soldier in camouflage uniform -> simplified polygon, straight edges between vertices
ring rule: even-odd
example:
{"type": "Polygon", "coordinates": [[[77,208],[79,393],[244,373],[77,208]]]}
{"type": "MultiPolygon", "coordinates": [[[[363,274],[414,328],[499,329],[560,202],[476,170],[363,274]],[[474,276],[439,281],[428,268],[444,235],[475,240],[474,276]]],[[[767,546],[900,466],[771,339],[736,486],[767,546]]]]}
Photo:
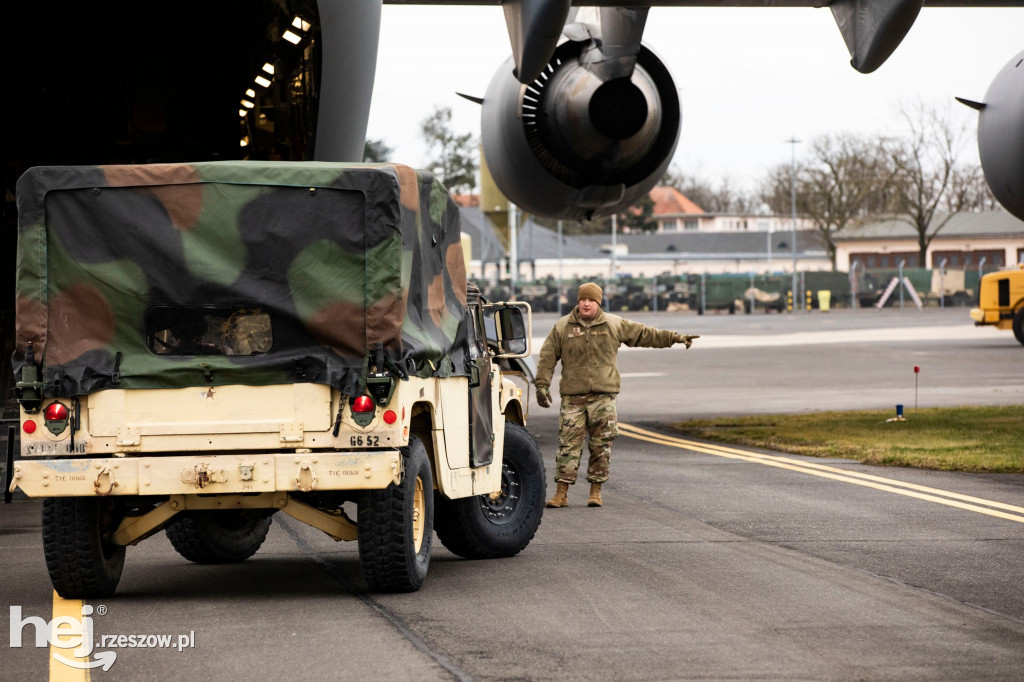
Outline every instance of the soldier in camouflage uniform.
{"type": "Polygon", "coordinates": [[[538,404],[548,408],[551,403],[550,384],[556,363],[561,360],[559,441],[555,480],[558,492],[547,503],[548,507],[568,507],[567,488],[576,481],[585,436],[589,435],[589,458],[587,478],[591,485],[588,506],[602,506],[601,486],[608,479],[611,443],[618,434],[615,401],[620,388],[620,377],[615,364],[619,345],[665,348],[682,342],[688,348],[696,337],[648,327],[601,310],[603,291],[596,283],[588,282],[579,287],[577,305],[570,314],[557,321],[542,346],[535,384],[538,404]]]}

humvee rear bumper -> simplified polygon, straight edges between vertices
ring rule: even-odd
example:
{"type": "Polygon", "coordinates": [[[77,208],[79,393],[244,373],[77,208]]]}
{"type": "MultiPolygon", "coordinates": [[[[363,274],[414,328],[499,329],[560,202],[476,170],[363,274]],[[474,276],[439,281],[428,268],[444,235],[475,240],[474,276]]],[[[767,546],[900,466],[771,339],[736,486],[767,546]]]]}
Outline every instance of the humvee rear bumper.
{"type": "Polygon", "coordinates": [[[380,489],[401,481],[402,459],[398,450],[377,450],[341,453],[320,451],[304,453],[270,454],[261,453],[203,456],[108,457],[92,459],[19,460],[15,463],[10,491],[20,488],[28,497],[48,497],[216,494],[368,489],[380,489]]]}

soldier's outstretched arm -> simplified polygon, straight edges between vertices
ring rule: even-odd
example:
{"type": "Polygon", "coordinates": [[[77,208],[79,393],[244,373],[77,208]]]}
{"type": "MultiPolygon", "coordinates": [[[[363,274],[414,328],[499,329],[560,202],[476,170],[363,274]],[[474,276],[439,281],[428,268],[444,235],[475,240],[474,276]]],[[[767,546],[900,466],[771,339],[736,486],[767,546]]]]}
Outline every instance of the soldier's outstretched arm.
{"type": "Polygon", "coordinates": [[[678,333],[670,330],[662,330],[629,320],[622,319],[620,324],[619,333],[620,342],[632,347],[667,348],[680,341],[678,333]]]}

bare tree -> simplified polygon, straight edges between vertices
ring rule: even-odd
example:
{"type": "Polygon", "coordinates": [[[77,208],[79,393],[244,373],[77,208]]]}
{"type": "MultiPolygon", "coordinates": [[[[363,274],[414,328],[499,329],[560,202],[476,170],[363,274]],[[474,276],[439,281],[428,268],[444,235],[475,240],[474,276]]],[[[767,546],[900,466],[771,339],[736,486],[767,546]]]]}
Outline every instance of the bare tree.
{"type": "Polygon", "coordinates": [[[711,182],[695,173],[685,173],[673,165],[663,176],[660,184],[676,188],[703,210],[710,213],[751,213],[758,204],[756,194],[736,189],[731,179],[726,177],[716,186],[711,182]]]}
{"type": "MultiPolygon", "coordinates": [[[[885,165],[879,144],[871,138],[849,134],[819,136],[811,143],[809,159],[797,165],[795,175],[796,208],[799,214],[813,222],[819,240],[830,259],[834,270],[836,266],[836,251],[835,234],[841,230],[855,225],[868,214],[870,207],[880,201],[879,194],[886,183],[885,165]]],[[[789,164],[782,164],[770,170],[761,188],[761,199],[776,215],[787,215],[791,209],[791,170],[789,164]]]]}
{"type": "Polygon", "coordinates": [[[975,164],[955,167],[950,184],[950,189],[943,202],[943,209],[952,213],[958,205],[960,211],[969,211],[976,212],[1001,210],[1001,206],[992,193],[980,165],[975,164]]]}
{"type": "Polygon", "coordinates": [[[986,201],[978,196],[976,170],[958,167],[958,159],[965,146],[967,125],[964,120],[956,122],[950,106],[939,108],[916,104],[902,107],[901,112],[908,127],[907,135],[889,139],[885,141],[892,179],[891,186],[894,191],[894,209],[897,219],[909,224],[917,233],[920,266],[925,267],[927,250],[933,239],[955,214],[986,201]]]}
{"type": "Polygon", "coordinates": [[[452,130],[452,110],[448,107],[435,107],[433,114],[421,122],[421,129],[433,159],[427,165],[443,185],[454,194],[460,191],[472,192],[476,185],[475,175],[477,167],[472,137],[470,133],[459,135],[452,130]]]}

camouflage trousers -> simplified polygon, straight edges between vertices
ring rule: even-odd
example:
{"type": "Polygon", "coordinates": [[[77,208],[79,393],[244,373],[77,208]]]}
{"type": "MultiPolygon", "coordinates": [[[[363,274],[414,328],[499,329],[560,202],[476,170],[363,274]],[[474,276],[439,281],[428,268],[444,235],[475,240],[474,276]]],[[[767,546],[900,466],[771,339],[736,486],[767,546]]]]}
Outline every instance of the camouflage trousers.
{"type": "Polygon", "coordinates": [[[589,456],[587,480],[593,483],[603,483],[608,480],[609,474],[611,444],[618,434],[616,410],[616,394],[600,393],[562,396],[560,408],[559,446],[556,461],[556,482],[575,483],[581,460],[582,448],[585,436],[589,436],[589,456]]]}

